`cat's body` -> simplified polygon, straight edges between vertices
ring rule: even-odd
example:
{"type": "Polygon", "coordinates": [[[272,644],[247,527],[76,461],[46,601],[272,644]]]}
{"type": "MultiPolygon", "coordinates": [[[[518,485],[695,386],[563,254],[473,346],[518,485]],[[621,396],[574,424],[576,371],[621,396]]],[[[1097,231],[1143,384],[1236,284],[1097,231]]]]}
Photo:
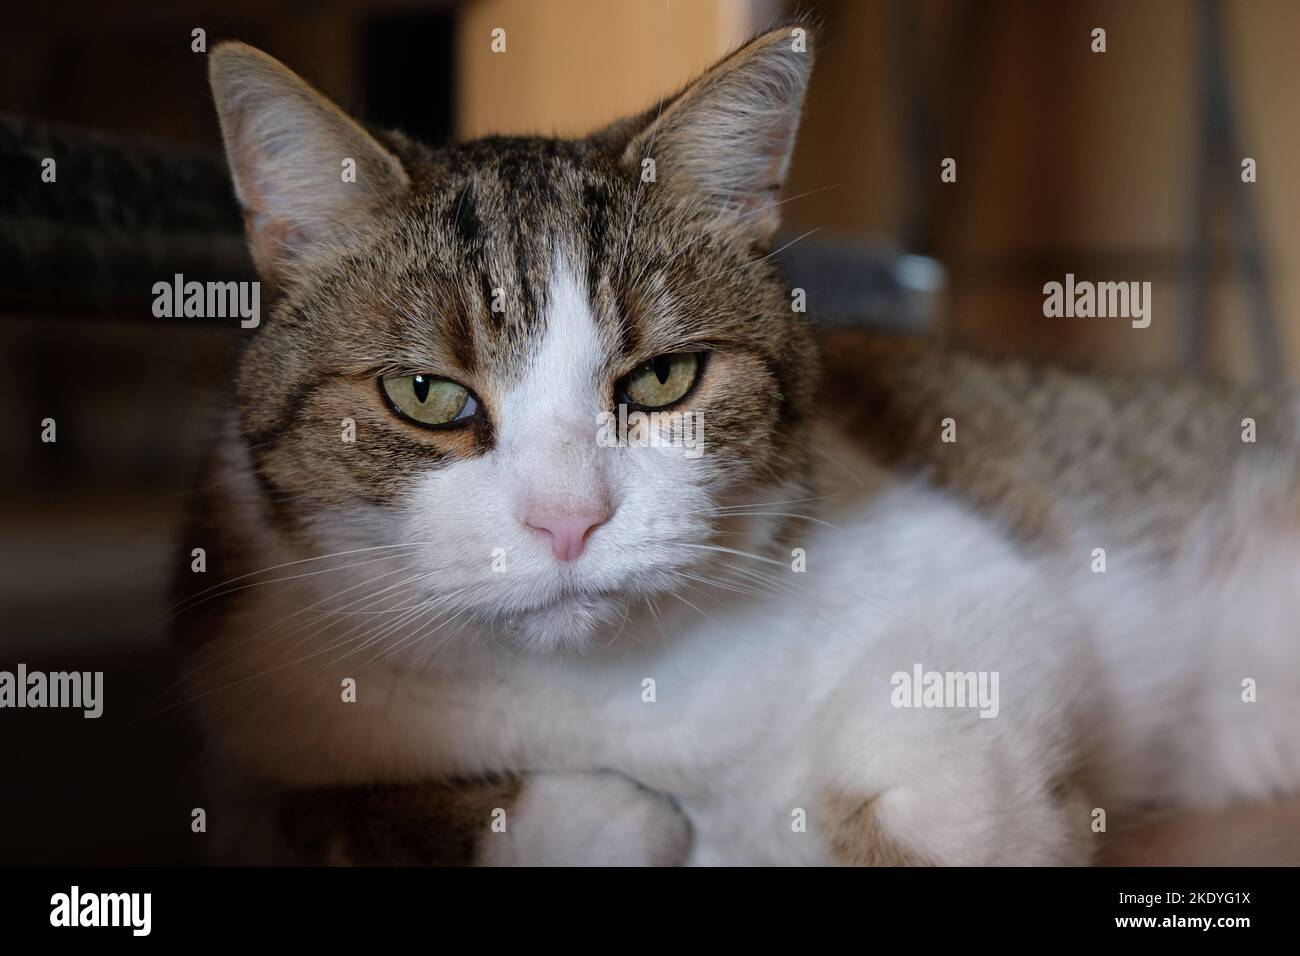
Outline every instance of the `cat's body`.
{"type": "MultiPolygon", "coordinates": [[[[426,622],[415,619],[385,635],[396,654],[341,652],[357,625],[292,615],[385,572],[383,562],[344,574],[251,588],[200,666],[218,685],[239,680],[213,727],[239,768],[289,789],[488,777],[526,771],[569,772],[524,784],[544,797],[494,794],[482,808],[474,858],[481,860],[670,862],[743,863],[890,862],[997,863],[1086,862],[1095,806],[1123,826],[1149,812],[1286,794],[1300,778],[1300,749],[1291,717],[1300,688],[1286,621],[1298,608],[1283,585],[1300,556],[1284,495],[1270,504],[1247,483],[1221,497],[1177,503],[1198,517],[1179,530],[1178,558],[1162,547],[1126,544],[1122,506],[1090,532],[1074,529],[1074,548],[1009,533],[1006,522],[975,515],[979,483],[939,490],[881,467],[856,441],[828,424],[817,434],[816,501],[792,543],[810,555],[806,572],[737,556],[725,590],[701,585],[649,607],[635,607],[588,650],[556,657],[522,654],[487,623],[409,640],[426,622]],[[966,709],[895,708],[891,676],[924,670],[998,672],[998,713],[983,719],[974,699],[966,709]],[[648,800],[645,812],[606,830],[603,823],[643,796],[573,772],[611,770],[674,799],[691,824],[692,840],[684,845],[676,822],[648,800]],[[855,848],[855,815],[878,795],[890,794],[875,806],[876,843],[855,848]],[[491,810],[525,808],[513,831],[493,833],[491,810]],[[1240,678],[1261,676],[1269,699],[1243,705],[1240,678]],[[667,834],[646,847],[619,828],[634,823],[667,834]],[[1097,573],[1089,544],[1111,542],[1106,573],[1097,573]],[[339,699],[345,676],[359,682],[355,704],[339,699]],[[808,832],[793,826],[802,811],[808,832]]],[[[302,559],[267,540],[251,547],[266,567],[302,559]]],[[[253,491],[248,474],[233,470],[222,509],[253,491]]],[[[1086,394],[1092,382],[1064,377],[1067,390],[1086,394]]],[[[755,510],[791,507],[774,500],[755,510]]]]}
{"type": "Polygon", "coordinates": [[[774,206],[808,65],[777,30],[742,50],[662,107],[582,141],[489,141],[434,154],[396,138],[379,144],[267,58],[241,47],[214,53],[214,84],[256,260],[283,293],[242,363],[239,418],[230,425],[207,506],[217,586],[191,589],[192,693],[210,729],[220,775],[246,795],[296,791],[283,818],[294,844],[324,859],[416,862],[1061,863],[1089,860],[1096,807],[1126,819],[1148,809],[1294,792],[1300,784],[1300,652],[1286,625],[1296,617],[1295,425],[1287,399],[1176,386],[1157,392],[1175,405],[1125,403],[1121,386],[930,357],[901,342],[833,346],[829,388],[820,388],[814,344],[768,263],[774,206]],[[672,395],[655,406],[703,415],[705,449],[601,446],[596,422],[620,396],[672,395]],[[900,690],[897,674],[966,674],[992,697],[938,708],[900,690]],[[1252,461],[1242,450],[1240,418],[1255,415],[1272,444],[1252,461]],[[352,190],[327,182],[341,155],[360,159],[352,190]],[[1243,702],[1245,679],[1260,682],[1259,701],[1243,702]],[[659,177],[639,178],[653,153],[659,177]]]}
{"type": "MultiPolygon", "coordinates": [[[[808,572],[793,574],[787,560],[770,564],[738,558],[726,590],[700,585],[650,607],[632,607],[585,651],[553,657],[524,654],[483,625],[463,625],[432,654],[423,642],[366,667],[367,654],[329,665],[330,654],[276,672],[282,662],[340,640],[352,624],[314,626],[309,640],[287,657],[271,642],[250,641],[239,651],[215,642],[213,672],[272,675],[244,686],[237,712],[222,714],[218,729],[258,774],[296,787],[482,776],[519,771],[615,771],[677,801],[693,825],[692,859],[704,862],[810,863],[831,861],[825,822],[837,800],[909,787],[927,805],[914,811],[958,824],[950,800],[973,810],[969,853],[927,839],[908,848],[917,855],[956,862],[1049,862],[1068,859],[1063,846],[1082,850],[1088,817],[1065,818],[1056,787],[1072,772],[1073,738],[1065,722],[1085,716],[1064,700],[1085,663],[1075,621],[1041,596],[1048,582],[999,535],[952,501],[911,483],[897,483],[829,434],[826,451],[858,479],[828,485],[818,520],[797,535],[811,562],[808,572]],[[999,712],[982,719],[974,698],[967,710],[902,710],[892,707],[890,676],[918,663],[932,670],[1000,671],[999,712]],[[359,684],[356,704],[340,702],[341,680],[352,675],[359,684]],[[1008,841],[1017,826],[1041,834],[1041,845],[1008,841]],[[807,833],[794,829],[796,809],[808,815],[807,833]],[[990,786],[985,806],[974,796],[990,786]]],[[[280,584],[262,598],[252,595],[228,632],[271,635],[292,609],[326,599],[318,587],[280,584]]],[[[519,820],[519,829],[545,828],[560,846],[593,820],[519,820]]],[[[355,583],[349,575],[328,575],[331,589],[355,583]]],[[[420,625],[391,633],[395,645],[420,625]]]]}

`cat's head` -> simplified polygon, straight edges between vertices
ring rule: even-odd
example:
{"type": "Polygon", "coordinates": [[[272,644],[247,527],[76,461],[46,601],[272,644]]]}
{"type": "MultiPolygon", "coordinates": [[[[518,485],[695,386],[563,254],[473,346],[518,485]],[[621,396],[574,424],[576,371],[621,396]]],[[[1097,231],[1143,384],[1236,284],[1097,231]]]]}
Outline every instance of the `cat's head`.
{"type": "Polygon", "coordinates": [[[275,295],[273,308],[243,356],[238,386],[241,428],[273,528],[303,555],[382,548],[405,569],[389,579],[436,611],[427,621],[489,619],[535,647],[582,642],[644,601],[707,579],[758,588],[791,501],[801,498],[817,374],[814,341],[770,260],[785,176],[811,65],[802,30],[783,28],[759,36],[661,104],[582,139],[492,138],[437,150],[363,128],[273,58],[242,44],[222,44],[211,53],[211,81],[254,262],[275,295]]]}

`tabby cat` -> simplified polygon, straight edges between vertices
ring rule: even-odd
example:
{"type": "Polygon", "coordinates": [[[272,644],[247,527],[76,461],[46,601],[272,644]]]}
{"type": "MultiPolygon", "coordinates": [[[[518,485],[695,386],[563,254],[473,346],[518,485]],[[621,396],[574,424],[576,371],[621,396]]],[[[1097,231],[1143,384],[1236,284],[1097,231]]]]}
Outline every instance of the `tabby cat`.
{"type": "Polygon", "coordinates": [[[1164,380],[1107,381],[943,354],[906,340],[847,334],[819,343],[769,257],[812,57],[789,25],[758,36],[660,104],[581,139],[492,138],[436,149],[360,126],[278,62],[249,46],[226,42],[211,53],[211,83],[253,259],[275,300],[241,359],[236,407],[214,456],[212,483],[184,546],[208,548],[209,574],[187,576],[183,636],[193,656],[188,687],[211,740],[213,781],[240,806],[222,819],[232,857],[357,863],[1058,864],[1092,860],[1102,811],[1113,827],[1152,811],[1292,793],[1300,786],[1300,671],[1295,406],[1288,395],[1164,380]],[[1242,419],[1257,421],[1261,440],[1243,444],[1242,419]]]}

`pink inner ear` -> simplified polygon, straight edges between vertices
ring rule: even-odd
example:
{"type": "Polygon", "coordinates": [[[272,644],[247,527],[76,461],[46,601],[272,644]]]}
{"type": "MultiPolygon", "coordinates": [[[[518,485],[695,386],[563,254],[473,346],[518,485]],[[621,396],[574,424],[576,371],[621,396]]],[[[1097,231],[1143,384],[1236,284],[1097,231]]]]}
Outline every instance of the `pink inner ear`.
{"type": "Polygon", "coordinates": [[[271,278],[278,272],[277,266],[285,257],[285,250],[299,247],[303,240],[299,231],[286,221],[272,218],[264,213],[248,209],[243,213],[250,254],[258,269],[271,278]]]}
{"type": "Polygon", "coordinates": [[[361,221],[375,206],[409,188],[410,180],[397,157],[340,109],[277,61],[253,49],[236,45],[224,45],[214,51],[209,69],[237,194],[244,209],[249,245],[258,270],[272,275],[314,243],[323,239],[346,239],[345,230],[361,221]],[[355,158],[359,169],[355,183],[345,185],[340,179],[340,159],[355,158]]]}
{"type": "Polygon", "coordinates": [[[760,187],[764,190],[779,190],[784,180],[789,162],[794,137],[797,131],[797,113],[788,112],[784,121],[769,128],[764,144],[764,153],[768,158],[768,164],[765,171],[764,184],[760,187]]]}

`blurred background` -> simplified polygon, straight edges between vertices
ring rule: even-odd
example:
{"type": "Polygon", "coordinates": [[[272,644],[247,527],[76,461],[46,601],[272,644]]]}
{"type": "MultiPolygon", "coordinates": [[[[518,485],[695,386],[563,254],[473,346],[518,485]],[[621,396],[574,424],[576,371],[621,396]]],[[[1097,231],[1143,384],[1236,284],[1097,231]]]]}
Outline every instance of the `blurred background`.
{"type": "MultiPolygon", "coordinates": [[[[0,668],[105,670],[106,715],[93,722],[73,712],[0,711],[0,863],[191,862],[202,854],[189,825],[199,741],[181,711],[152,708],[173,667],[164,629],[178,520],[204,479],[196,463],[227,390],[241,331],[235,321],[153,319],[151,285],[178,272],[198,281],[250,278],[195,29],[207,45],[237,37],[271,52],[363,119],[435,142],[493,132],[579,133],[652,103],[795,5],[773,0],[184,0],[121,4],[53,0],[0,11],[0,493],[0,668]],[[56,419],[57,443],[41,443],[42,419],[56,419]],[[44,158],[57,159],[57,181],[41,182],[44,158]],[[506,30],[506,52],[492,53],[493,29],[506,30]]],[[[814,78],[788,188],[782,262],[819,321],[865,323],[934,337],[964,348],[1104,370],[1170,369],[1249,380],[1291,378],[1300,362],[1300,202],[1288,169],[1299,152],[1300,5],[1288,0],[1164,0],[1046,3],[1024,0],[827,0],[797,5],[822,20],[814,78]],[[1069,273],[1081,280],[1152,282],[1153,323],[1140,331],[1117,319],[1044,320],[1043,285],[1069,273]],[[941,182],[940,163],[955,158],[957,182],[941,182]],[[1257,182],[1242,182],[1244,159],[1254,159],[1257,182]]]]}

